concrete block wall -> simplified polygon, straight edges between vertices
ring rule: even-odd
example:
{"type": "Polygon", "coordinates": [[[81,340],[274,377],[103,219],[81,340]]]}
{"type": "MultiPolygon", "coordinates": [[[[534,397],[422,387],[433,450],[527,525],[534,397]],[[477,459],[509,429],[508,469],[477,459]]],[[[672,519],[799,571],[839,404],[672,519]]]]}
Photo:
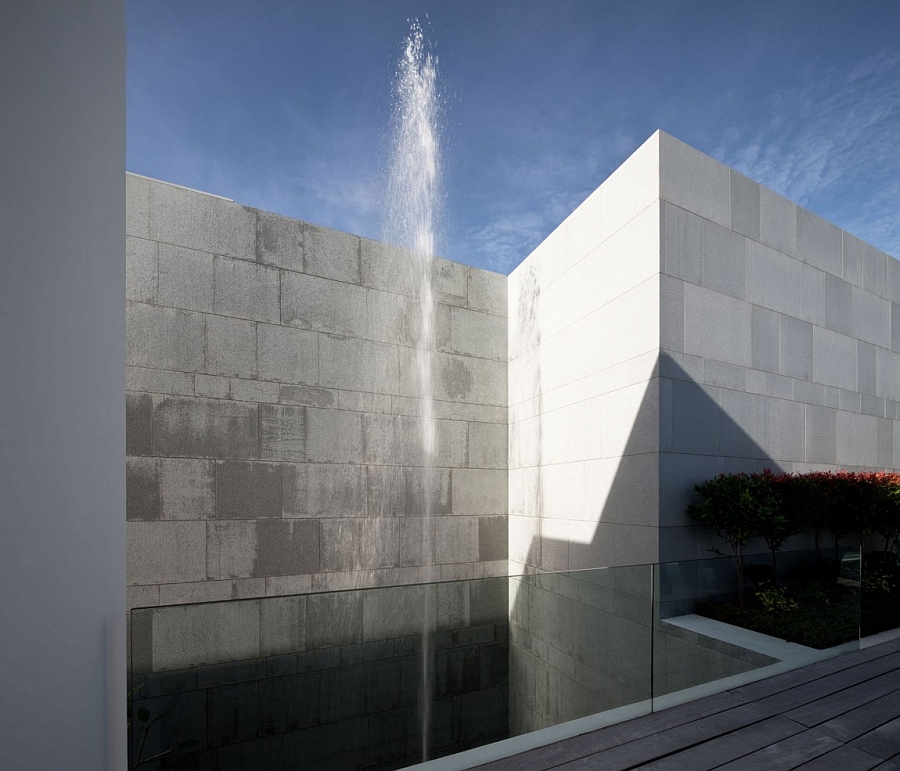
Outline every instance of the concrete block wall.
{"type": "Polygon", "coordinates": [[[655,562],[658,556],[657,508],[658,394],[656,367],[659,345],[659,141],[656,135],[646,143],[546,239],[509,277],[509,444],[510,557],[512,570],[563,570],[655,562]]]}
{"type": "MultiPolygon", "coordinates": [[[[659,535],[661,560],[709,557],[710,534],[697,527],[684,512],[694,483],[721,472],[758,470],[766,466],[787,471],[819,469],[894,469],[899,464],[894,442],[900,439],[900,262],[670,136],[660,134],[660,348],[659,535]]],[[[803,546],[798,539],[785,548],[803,546]]]]}
{"type": "Polygon", "coordinates": [[[413,321],[419,309],[407,255],[378,243],[239,205],[228,200],[129,174],[127,180],[127,491],[129,607],[230,599],[507,573],[507,448],[506,277],[443,260],[435,261],[436,329],[435,374],[437,467],[427,476],[417,451],[421,409],[416,387],[413,321]],[[433,519],[424,522],[427,494],[433,519]]]}

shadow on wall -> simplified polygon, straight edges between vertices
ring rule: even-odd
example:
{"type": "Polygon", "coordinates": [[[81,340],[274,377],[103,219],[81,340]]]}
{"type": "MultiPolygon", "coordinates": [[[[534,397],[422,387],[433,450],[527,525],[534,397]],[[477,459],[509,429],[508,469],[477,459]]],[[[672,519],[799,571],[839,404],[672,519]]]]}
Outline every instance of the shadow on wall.
{"type": "MultiPolygon", "coordinates": [[[[776,402],[771,398],[696,382],[668,353],[662,351],[652,372],[610,485],[595,488],[606,500],[590,499],[590,486],[585,487],[585,510],[597,508],[593,538],[587,543],[545,536],[534,537],[528,552],[527,564],[530,569],[560,571],[698,559],[713,556],[712,548],[725,546],[712,532],[696,524],[685,511],[694,498],[693,485],[724,472],[791,471],[792,464],[773,459],[758,442],[719,405],[720,394],[727,390],[731,401],[765,444],[772,446],[772,437],[793,427],[781,425],[774,409],[760,409],[776,402]]],[[[555,515],[539,481],[536,517],[547,520],[555,515]]],[[[767,551],[762,539],[748,544],[748,553],[767,551]]],[[[799,538],[787,543],[784,549],[804,548],[799,538]]]]}
{"type": "MultiPolygon", "coordinates": [[[[648,562],[711,558],[710,547],[723,546],[713,534],[694,525],[685,510],[693,495],[693,484],[722,472],[783,470],[744,429],[720,407],[721,387],[699,384],[664,351],[656,363],[589,543],[543,537],[533,539],[527,563],[537,573],[510,580],[510,731],[512,736],[639,701],[698,683],[752,669],[766,662],[749,661],[745,652],[713,650],[703,641],[689,639],[659,618],[659,579],[648,562]]],[[[779,429],[774,411],[760,410],[751,424],[766,445],[779,429]]],[[[764,542],[748,544],[748,552],[765,552],[764,542]]],[[[768,405],[768,401],[748,399],[746,405],[768,405]]],[[[746,395],[732,389],[730,396],[739,401],[746,395]]],[[[662,591],[684,591],[684,587],[662,587],[662,591]]],[[[553,515],[538,507],[540,516],[553,515]]]]}

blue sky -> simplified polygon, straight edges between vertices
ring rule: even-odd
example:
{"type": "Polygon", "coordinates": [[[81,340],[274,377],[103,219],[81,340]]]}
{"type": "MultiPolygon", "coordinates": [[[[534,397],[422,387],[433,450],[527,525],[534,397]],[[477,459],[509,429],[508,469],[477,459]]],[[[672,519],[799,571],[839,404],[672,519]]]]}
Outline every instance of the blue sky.
{"type": "Polygon", "coordinates": [[[445,120],[442,134],[445,204],[438,244],[442,256],[507,274],[658,127],[900,258],[900,1],[837,2],[830,0],[623,0],[128,0],[127,169],[131,171],[232,198],[241,203],[377,239],[381,232],[393,70],[412,17],[421,20],[438,59],[445,120]]]}

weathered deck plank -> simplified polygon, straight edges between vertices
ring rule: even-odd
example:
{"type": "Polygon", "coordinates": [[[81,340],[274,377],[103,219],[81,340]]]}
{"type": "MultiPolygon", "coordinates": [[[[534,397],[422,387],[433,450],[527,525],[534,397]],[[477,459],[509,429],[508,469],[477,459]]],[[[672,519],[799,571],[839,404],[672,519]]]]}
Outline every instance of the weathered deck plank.
{"type": "Polygon", "coordinates": [[[581,771],[592,769],[607,771],[676,771],[686,769],[699,771],[752,769],[822,771],[900,771],[900,639],[836,657],[722,693],[565,740],[478,767],[478,771],[581,771]]]}

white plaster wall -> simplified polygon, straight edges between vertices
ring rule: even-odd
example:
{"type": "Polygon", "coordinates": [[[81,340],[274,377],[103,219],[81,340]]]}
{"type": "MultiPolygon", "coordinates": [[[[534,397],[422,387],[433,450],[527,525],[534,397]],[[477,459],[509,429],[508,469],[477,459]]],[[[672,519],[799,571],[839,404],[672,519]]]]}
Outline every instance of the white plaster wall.
{"type": "Polygon", "coordinates": [[[659,134],[650,138],[536,249],[509,277],[509,541],[511,570],[561,570],[656,561],[657,553],[657,496],[658,390],[654,376],[659,337],[659,134]]]}

